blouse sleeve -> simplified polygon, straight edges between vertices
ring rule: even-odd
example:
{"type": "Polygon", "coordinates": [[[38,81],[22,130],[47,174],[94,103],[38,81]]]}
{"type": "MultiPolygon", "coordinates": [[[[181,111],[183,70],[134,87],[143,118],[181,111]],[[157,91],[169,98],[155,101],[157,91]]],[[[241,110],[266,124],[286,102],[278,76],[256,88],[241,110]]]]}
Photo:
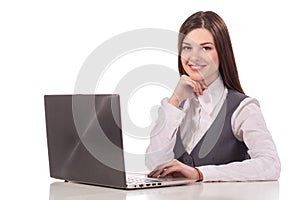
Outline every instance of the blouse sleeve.
{"type": "Polygon", "coordinates": [[[176,141],[176,133],[179,126],[185,115],[185,113],[179,109],[172,105],[168,103],[168,98],[166,98],[161,101],[161,106],[158,111],[158,118],[152,131],[150,135],[150,143],[147,149],[145,157],[145,161],[146,165],[150,170],[152,170],[157,166],[161,164],[172,160],[174,157],[173,149],[176,141]]]}
{"type": "Polygon", "coordinates": [[[231,121],[233,133],[237,139],[244,142],[248,148],[248,153],[251,158],[247,160],[221,165],[211,165],[198,167],[201,172],[203,173],[204,179],[203,181],[246,181],[269,180],[276,180],[280,177],[281,166],[279,157],[272,137],[267,127],[258,102],[256,99],[250,98],[245,98],[233,114],[231,121]]]}

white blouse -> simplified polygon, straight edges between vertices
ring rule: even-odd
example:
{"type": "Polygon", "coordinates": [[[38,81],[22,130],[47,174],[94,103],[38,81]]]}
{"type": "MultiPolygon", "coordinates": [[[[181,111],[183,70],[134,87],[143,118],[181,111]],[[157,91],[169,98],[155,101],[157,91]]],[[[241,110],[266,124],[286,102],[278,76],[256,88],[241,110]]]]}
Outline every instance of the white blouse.
{"type": "MultiPolygon", "coordinates": [[[[224,85],[220,75],[198,98],[194,95],[187,99],[182,110],[168,103],[168,98],[163,99],[161,103],[162,104],[158,112],[158,117],[156,124],[151,133],[150,143],[147,149],[146,156],[146,165],[151,171],[158,165],[168,162],[174,159],[173,149],[175,145],[177,129],[180,127],[181,138],[186,151],[190,153],[200,140],[216,118],[227,96],[228,90],[224,85]],[[196,112],[200,112],[200,116],[195,117],[195,108],[196,112]],[[200,125],[194,127],[195,123],[200,125]]],[[[248,153],[252,159],[221,165],[209,165],[197,167],[203,174],[203,181],[240,181],[263,180],[277,180],[280,175],[281,166],[276,147],[268,130],[257,100],[253,98],[249,97],[243,100],[233,114],[231,120],[232,130],[235,137],[239,140],[244,142],[248,148],[248,153]]]]}

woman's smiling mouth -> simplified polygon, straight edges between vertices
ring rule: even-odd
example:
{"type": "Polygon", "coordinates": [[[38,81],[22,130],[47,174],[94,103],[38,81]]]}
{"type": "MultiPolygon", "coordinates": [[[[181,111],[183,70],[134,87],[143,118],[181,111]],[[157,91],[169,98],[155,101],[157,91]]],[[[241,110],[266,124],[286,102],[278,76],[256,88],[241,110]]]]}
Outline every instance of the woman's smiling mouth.
{"type": "Polygon", "coordinates": [[[201,70],[207,66],[208,65],[203,64],[201,65],[189,65],[190,69],[194,71],[198,71],[201,70]]]}

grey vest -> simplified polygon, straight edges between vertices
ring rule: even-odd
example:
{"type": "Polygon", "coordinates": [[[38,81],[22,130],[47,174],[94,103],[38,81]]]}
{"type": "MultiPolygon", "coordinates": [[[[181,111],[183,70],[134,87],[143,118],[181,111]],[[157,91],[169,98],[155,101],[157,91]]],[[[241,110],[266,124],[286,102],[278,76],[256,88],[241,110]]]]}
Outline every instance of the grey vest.
{"type": "Polygon", "coordinates": [[[237,140],[233,134],[231,124],[231,118],[233,113],[239,105],[243,99],[245,99],[247,96],[234,90],[229,90],[226,99],[222,107],[215,120],[209,128],[205,134],[194,148],[190,154],[186,152],[182,143],[180,131],[179,127],[177,134],[176,143],[173,150],[175,155],[175,159],[177,159],[182,162],[188,165],[193,167],[197,166],[210,165],[216,165],[225,164],[236,161],[242,161],[249,158],[247,151],[248,149],[244,143],[237,140]]]}

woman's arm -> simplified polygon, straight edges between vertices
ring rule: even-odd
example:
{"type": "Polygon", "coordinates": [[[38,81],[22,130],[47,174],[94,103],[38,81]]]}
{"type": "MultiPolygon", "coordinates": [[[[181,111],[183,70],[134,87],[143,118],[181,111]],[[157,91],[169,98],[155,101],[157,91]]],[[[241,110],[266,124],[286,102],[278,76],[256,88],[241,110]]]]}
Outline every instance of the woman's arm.
{"type": "Polygon", "coordinates": [[[197,82],[193,80],[188,76],[182,75],[179,80],[177,85],[171,97],[162,100],[162,105],[159,110],[158,117],[156,124],[154,128],[151,132],[150,139],[150,144],[147,149],[146,154],[145,162],[147,167],[152,170],[159,165],[173,160],[174,156],[173,149],[175,145],[176,141],[176,134],[177,130],[185,115],[185,113],[179,109],[179,105],[193,93],[197,96],[202,95],[203,91],[207,89],[207,86],[204,81],[197,82]]]}
{"type": "Polygon", "coordinates": [[[161,106],[158,112],[158,118],[156,122],[155,126],[151,132],[150,137],[150,143],[147,149],[145,157],[145,161],[146,165],[149,169],[149,170],[153,170],[157,166],[170,161],[174,159],[174,155],[173,150],[176,140],[176,133],[179,126],[181,122],[185,115],[185,113],[168,102],[168,98],[162,99],[161,106]]]}
{"type": "Polygon", "coordinates": [[[232,116],[232,129],[237,139],[244,142],[248,148],[248,154],[252,158],[241,162],[235,162],[219,166],[213,165],[198,167],[198,168],[203,174],[204,181],[237,181],[276,180],[280,177],[281,166],[277,151],[271,135],[267,128],[265,121],[257,100],[251,98],[247,98],[241,102],[241,103],[232,116]]]}
{"type": "MultiPolygon", "coordinates": [[[[210,165],[197,167],[199,174],[198,173],[199,180],[206,181],[248,181],[271,180],[277,180],[280,175],[281,166],[275,145],[269,132],[266,125],[258,103],[255,99],[247,98],[240,105],[234,113],[232,117],[232,129],[237,139],[244,141],[249,150],[248,153],[252,159],[245,160],[240,162],[234,162],[222,165],[210,165]]],[[[168,175],[182,176],[190,178],[198,177],[196,171],[191,167],[190,167],[176,160],[173,160],[169,162],[161,165],[149,174],[149,176],[155,177],[159,176],[164,177],[168,175]]]]}

